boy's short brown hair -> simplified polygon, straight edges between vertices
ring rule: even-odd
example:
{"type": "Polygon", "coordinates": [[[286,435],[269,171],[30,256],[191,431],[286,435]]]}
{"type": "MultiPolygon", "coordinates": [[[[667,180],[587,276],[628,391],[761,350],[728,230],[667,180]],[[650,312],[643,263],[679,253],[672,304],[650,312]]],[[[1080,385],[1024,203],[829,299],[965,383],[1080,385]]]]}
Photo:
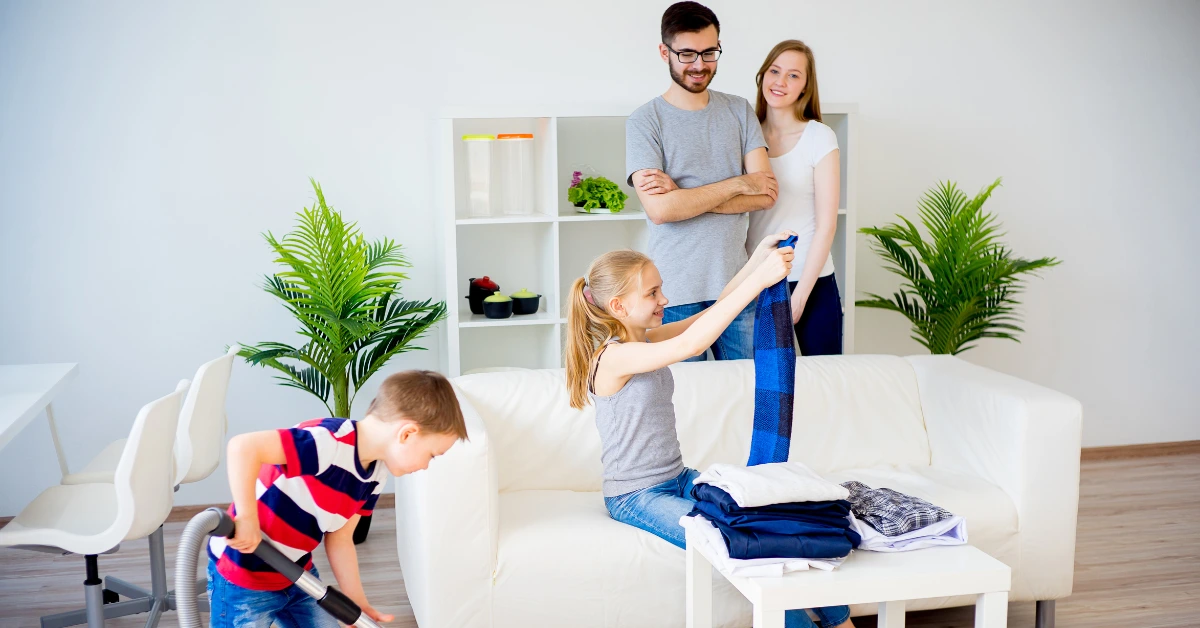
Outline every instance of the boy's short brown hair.
{"type": "Polygon", "coordinates": [[[462,413],[452,386],[442,374],[426,370],[409,370],[388,376],[381,385],[366,413],[384,421],[406,419],[414,422],[422,429],[434,434],[451,434],[462,440],[467,440],[467,431],[462,413]]]}

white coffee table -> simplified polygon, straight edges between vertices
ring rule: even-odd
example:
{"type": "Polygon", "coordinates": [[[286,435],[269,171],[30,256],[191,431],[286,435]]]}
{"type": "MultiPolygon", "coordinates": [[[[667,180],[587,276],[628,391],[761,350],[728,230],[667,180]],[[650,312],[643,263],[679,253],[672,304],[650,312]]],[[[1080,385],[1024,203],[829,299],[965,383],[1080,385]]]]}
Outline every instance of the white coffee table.
{"type": "MultiPolygon", "coordinates": [[[[1011,584],[1011,572],[1008,566],[972,546],[965,545],[896,553],[857,551],[833,572],[813,570],[797,572],[774,578],[727,578],[753,605],[753,627],[758,628],[784,628],[784,610],[868,603],[879,603],[879,628],[901,628],[904,624],[905,602],[909,600],[966,595],[977,595],[975,628],[1002,628],[1006,627],[1008,594],[1011,584]]],[[[712,628],[712,566],[694,544],[687,543],[687,628],[712,628]]]]}

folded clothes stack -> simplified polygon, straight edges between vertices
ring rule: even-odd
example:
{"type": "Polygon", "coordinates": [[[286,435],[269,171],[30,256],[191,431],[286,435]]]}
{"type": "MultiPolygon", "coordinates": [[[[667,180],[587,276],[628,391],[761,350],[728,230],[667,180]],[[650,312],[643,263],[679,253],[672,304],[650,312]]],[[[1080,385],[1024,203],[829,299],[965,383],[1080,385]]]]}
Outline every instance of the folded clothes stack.
{"type": "Polygon", "coordinates": [[[961,545],[967,542],[966,520],[924,500],[886,488],[874,489],[855,480],[841,484],[847,491],[853,514],[852,527],[861,537],[860,549],[871,551],[888,552],[908,551],[942,545],[961,545]]]}
{"type": "MultiPolygon", "coordinates": [[[[687,517],[701,517],[718,531],[730,560],[783,559],[842,559],[861,541],[860,535],[853,529],[846,489],[821,478],[799,462],[786,462],[743,467],[715,465],[696,479],[692,495],[698,501],[687,517]]],[[[689,529],[705,531],[694,522],[680,521],[689,529]]]]}
{"type": "Polygon", "coordinates": [[[740,507],[725,490],[706,484],[696,484],[692,495],[698,500],[691,513],[702,515],[718,529],[726,541],[730,556],[736,559],[746,559],[776,557],[805,558],[837,558],[846,556],[861,540],[859,534],[851,529],[849,502],[843,500],[782,503],[750,508],[740,507]]]}
{"type": "Polygon", "coordinates": [[[924,500],[886,488],[874,489],[855,480],[838,485],[823,479],[800,462],[783,462],[744,467],[716,463],[695,479],[692,496],[697,500],[691,512],[679,521],[688,531],[689,542],[696,542],[701,552],[725,575],[748,577],[777,576],[788,572],[813,568],[832,571],[855,549],[883,552],[899,552],[943,545],[957,545],[967,543],[966,520],[924,500]]]}
{"type": "Polygon", "coordinates": [[[688,532],[688,542],[697,544],[698,548],[717,569],[727,576],[734,577],[777,577],[787,573],[812,569],[831,571],[841,564],[845,558],[821,559],[783,558],[735,559],[731,558],[724,538],[719,530],[704,516],[688,516],[681,517],[680,523],[688,532]]]}

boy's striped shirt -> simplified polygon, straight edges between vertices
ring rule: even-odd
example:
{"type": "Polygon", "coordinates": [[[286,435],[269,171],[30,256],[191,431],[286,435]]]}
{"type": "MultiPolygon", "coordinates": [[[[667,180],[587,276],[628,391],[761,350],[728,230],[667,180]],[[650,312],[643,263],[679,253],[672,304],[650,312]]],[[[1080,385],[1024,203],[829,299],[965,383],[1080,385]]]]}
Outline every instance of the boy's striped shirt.
{"type": "MultiPolygon", "coordinates": [[[[256,482],[258,516],[264,542],[270,542],[286,556],[307,570],[312,567],[311,552],[320,544],[325,534],[341,529],[354,514],[369,515],[382,491],[388,470],[380,460],[363,469],[358,457],[356,422],[347,419],[325,418],[303,422],[293,428],[278,430],[286,458],[284,465],[263,465],[256,482]]],[[[292,583],[252,554],[244,554],[227,546],[226,539],[213,536],[209,543],[210,558],[217,561],[217,571],[230,582],[246,589],[270,591],[286,589],[292,583]]],[[[231,505],[228,512],[236,517],[235,507],[231,505]]]]}

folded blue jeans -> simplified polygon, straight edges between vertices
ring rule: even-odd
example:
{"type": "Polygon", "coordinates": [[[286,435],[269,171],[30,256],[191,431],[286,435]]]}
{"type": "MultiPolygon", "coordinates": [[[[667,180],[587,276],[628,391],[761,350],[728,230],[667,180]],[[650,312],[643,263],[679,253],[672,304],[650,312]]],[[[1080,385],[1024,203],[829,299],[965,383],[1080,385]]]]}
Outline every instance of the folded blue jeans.
{"type": "MultiPolygon", "coordinates": [[[[679,524],[679,520],[690,512],[697,502],[691,495],[695,479],[700,472],[686,467],[677,477],[660,484],[614,497],[605,497],[605,504],[611,518],[651,533],[682,549],[686,547],[684,528],[679,524]]],[[[813,628],[818,625],[822,628],[830,628],[840,625],[850,618],[848,605],[813,609],[820,623],[815,625],[804,610],[790,610],[785,613],[785,628],[813,628]]]]}
{"type": "Polygon", "coordinates": [[[711,484],[694,485],[692,496],[698,500],[693,512],[703,515],[717,527],[726,541],[732,558],[749,559],[785,556],[812,558],[838,558],[846,556],[861,540],[858,534],[849,528],[850,503],[846,500],[790,503],[751,508],[740,507],[727,492],[711,484]]]}

